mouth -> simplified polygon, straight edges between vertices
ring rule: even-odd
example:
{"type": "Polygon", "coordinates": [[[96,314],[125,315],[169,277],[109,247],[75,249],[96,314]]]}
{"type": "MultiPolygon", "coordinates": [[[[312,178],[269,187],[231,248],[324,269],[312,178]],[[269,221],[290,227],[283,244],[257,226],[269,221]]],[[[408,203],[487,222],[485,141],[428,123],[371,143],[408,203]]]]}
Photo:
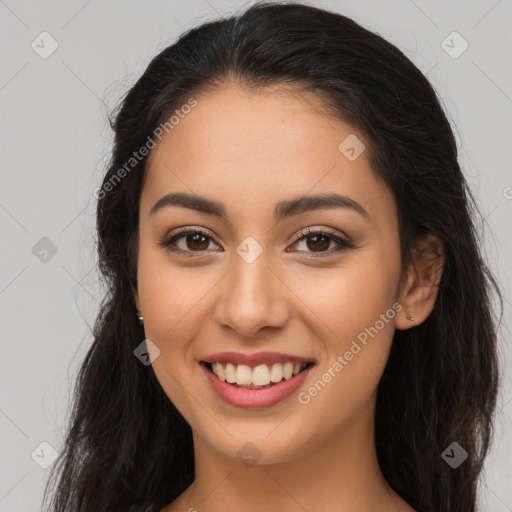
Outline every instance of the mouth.
{"type": "MultiPolygon", "coordinates": [[[[240,408],[267,408],[283,402],[305,383],[312,368],[316,365],[316,361],[311,359],[281,352],[265,351],[250,354],[232,351],[212,354],[199,361],[199,365],[205,378],[205,384],[221,399],[232,406],[240,408]]],[[[287,401],[290,405],[295,402],[287,401]]]]}
{"type": "Polygon", "coordinates": [[[255,365],[239,364],[228,362],[213,362],[201,361],[200,364],[204,366],[208,372],[212,374],[220,381],[230,385],[235,388],[243,388],[249,390],[261,390],[271,388],[285,381],[289,381],[314,366],[314,362],[290,362],[292,361],[266,363],[255,365]]]}

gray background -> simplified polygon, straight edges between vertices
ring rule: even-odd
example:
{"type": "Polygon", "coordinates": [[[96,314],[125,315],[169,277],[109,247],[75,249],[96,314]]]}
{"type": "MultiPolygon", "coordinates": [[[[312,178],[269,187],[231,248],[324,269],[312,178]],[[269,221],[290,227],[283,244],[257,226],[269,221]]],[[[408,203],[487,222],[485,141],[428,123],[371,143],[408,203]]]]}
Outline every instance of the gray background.
{"type": "MultiPolygon", "coordinates": [[[[39,465],[52,460],[50,445],[59,451],[66,422],[70,393],[79,363],[91,341],[90,331],[101,295],[96,268],[93,188],[98,187],[112,145],[106,113],[142,73],[149,60],[187,28],[250,4],[225,0],[151,1],[90,0],[25,2],[0,0],[0,125],[2,145],[0,184],[1,263],[0,270],[0,315],[3,355],[0,359],[0,511],[38,511],[48,471],[39,465]],[[59,46],[47,59],[39,55],[51,49],[51,39],[39,35],[46,30],[59,46]]],[[[496,437],[480,488],[480,510],[488,512],[512,512],[512,403],[509,331],[511,313],[512,249],[510,225],[512,206],[511,140],[512,108],[511,38],[512,0],[434,1],[419,0],[375,1],[311,1],[349,16],[396,44],[426,74],[442,98],[458,139],[461,163],[484,216],[485,253],[490,266],[502,284],[506,299],[504,321],[500,336],[500,357],[504,375],[497,414],[496,437]],[[451,35],[456,30],[470,46],[455,59],[464,42],[451,35]]]]}

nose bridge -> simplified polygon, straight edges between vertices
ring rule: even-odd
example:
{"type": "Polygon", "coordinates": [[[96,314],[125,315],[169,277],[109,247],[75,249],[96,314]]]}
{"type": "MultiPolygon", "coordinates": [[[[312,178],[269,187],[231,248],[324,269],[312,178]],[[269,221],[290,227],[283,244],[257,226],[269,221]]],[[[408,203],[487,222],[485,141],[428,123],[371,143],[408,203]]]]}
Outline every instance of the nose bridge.
{"type": "Polygon", "coordinates": [[[268,326],[278,327],[283,325],[287,320],[288,312],[283,286],[270,269],[271,264],[269,252],[257,247],[253,241],[247,239],[238,246],[232,270],[228,274],[220,300],[216,310],[216,320],[219,324],[231,327],[242,335],[251,336],[263,327],[268,326]]]}

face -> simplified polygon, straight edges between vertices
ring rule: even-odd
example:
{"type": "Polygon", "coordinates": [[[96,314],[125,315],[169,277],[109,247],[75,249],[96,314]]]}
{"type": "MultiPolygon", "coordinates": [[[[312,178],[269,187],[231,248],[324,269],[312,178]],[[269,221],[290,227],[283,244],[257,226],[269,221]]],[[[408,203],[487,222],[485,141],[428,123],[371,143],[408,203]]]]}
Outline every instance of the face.
{"type": "Polygon", "coordinates": [[[396,323],[400,262],[397,209],[392,193],[375,177],[364,151],[356,158],[364,137],[351,126],[323,115],[319,97],[278,87],[250,93],[232,85],[196,97],[197,105],[166,134],[150,154],[140,206],[137,307],[143,318],[154,372],[167,395],[190,424],[196,441],[221,456],[239,457],[254,449],[261,465],[290,460],[334,443],[341,432],[353,432],[352,426],[363,422],[365,429],[372,422],[377,386],[387,360],[396,323]],[[172,194],[195,195],[215,204],[204,209],[163,197],[172,194]],[[338,201],[320,202],[307,198],[339,195],[338,201]]]}

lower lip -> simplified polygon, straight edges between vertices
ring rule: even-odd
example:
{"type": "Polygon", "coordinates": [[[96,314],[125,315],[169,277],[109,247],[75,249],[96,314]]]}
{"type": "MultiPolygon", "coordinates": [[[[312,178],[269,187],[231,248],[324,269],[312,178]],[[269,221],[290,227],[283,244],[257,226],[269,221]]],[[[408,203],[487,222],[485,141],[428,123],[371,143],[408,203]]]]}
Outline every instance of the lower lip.
{"type": "Polygon", "coordinates": [[[241,387],[237,387],[221,380],[207,368],[205,364],[201,363],[200,365],[205,373],[207,378],[213,389],[224,401],[231,405],[242,408],[258,408],[271,406],[280,402],[289,396],[302,384],[309,373],[311,367],[307,368],[295,376],[287,380],[283,380],[268,388],[260,389],[248,389],[241,387]]]}

